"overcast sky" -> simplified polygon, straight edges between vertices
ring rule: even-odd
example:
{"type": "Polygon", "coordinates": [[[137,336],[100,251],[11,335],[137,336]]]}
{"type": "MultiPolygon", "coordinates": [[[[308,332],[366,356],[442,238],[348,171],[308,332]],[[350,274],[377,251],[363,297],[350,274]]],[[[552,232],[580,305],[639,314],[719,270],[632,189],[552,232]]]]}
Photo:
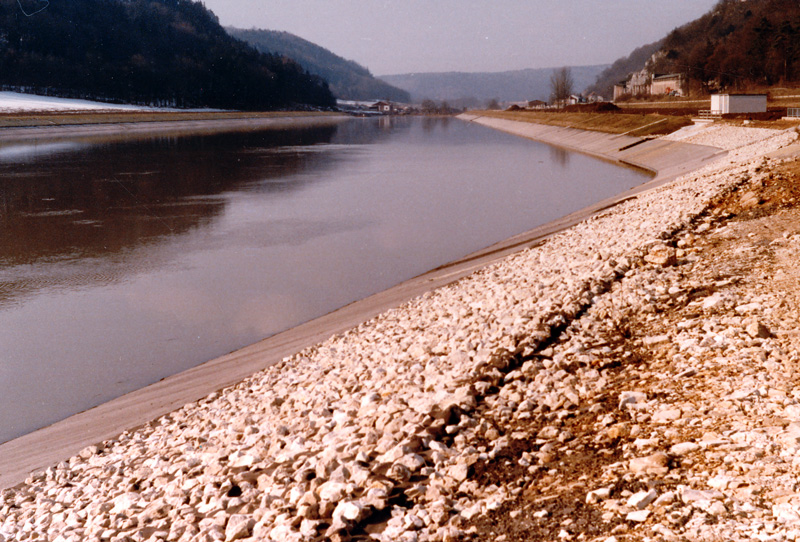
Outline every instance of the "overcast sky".
{"type": "Polygon", "coordinates": [[[217,15],[222,25],[287,31],[324,47],[341,56],[366,66],[376,75],[441,71],[503,71],[516,69],[605,64],[627,55],[635,48],[663,37],[671,30],[706,13],[718,0],[204,0],[205,5],[217,15]]]}

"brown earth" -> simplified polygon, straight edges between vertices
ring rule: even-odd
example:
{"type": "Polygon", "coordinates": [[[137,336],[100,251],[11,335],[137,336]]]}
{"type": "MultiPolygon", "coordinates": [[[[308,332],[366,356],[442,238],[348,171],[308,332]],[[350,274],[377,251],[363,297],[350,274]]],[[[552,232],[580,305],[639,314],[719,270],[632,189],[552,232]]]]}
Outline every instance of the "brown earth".
{"type": "Polygon", "coordinates": [[[587,112],[509,111],[480,111],[474,113],[483,116],[540,124],[573,128],[617,134],[629,134],[639,136],[658,135],[669,134],[685,126],[693,124],[689,118],[672,115],[613,112],[587,112]]]}
{"type": "MultiPolygon", "coordinates": [[[[492,419],[492,409],[484,407],[477,418],[486,418],[500,435],[510,436],[510,444],[491,460],[473,466],[473,479],[481,486],[492,484],[512,488],[513,498],[496,510],[462,525],[473,541],[601,540],[613,535],[619,540],[640,540],[654,521],[642,524],[625,521],[624,514],[603,521],[603,509],[585,502],[588,490],[612,486],[612,493],[625,495],[652,488],[661,494],[693,479],[689,474],[723,469],[722,457],[695,453],[690,459],[671,458],[668,475],[659,477],[609,476],[609,470],[620,464],[623,449],[631,449],[636,438],[630,423],[618,423],[598,433],[599,420],[616,412],[619,390],[635,389],[646,393],[648,397],[675,403],[696,401],[699,390],[713,389],[719,377],[739,378],[737,366],[723,366],[690,379],[664,378],[678,349],[669,343],[646,347],[639,338],[668,334],[681,321],[700,317],[696,301],[716,291],[780,292],[784,300],[775,316],[791,326],[800,314],[800,262],[779,249],[788,237],[800,233],[800,158],[767,169],[756,182],[745,179],[742,185],[714,201],[692,230],[681,232],[667,242],[679,247],[679,260],[673,269],[696,285],[684,296],[654,302],[647,311],[604,319],[589,348],[609,347],[595,367],[609,378],[608,392],[573,410],[569,418],[555,419],[545,410],[527,422],[492,419]],[[535,435],[547,424],[555,425],[574,436],[562,446],[542,453],[541,442],[535,435]],[[694,263],[681,270],[688,263],[680,259],[692,254],[694,263]],[[727,226],[725,235],[713,233],[719,226],[727,226]]],[[[664,441],[675,443],[701,439],[700,427],[671,428],[641,423],[636,426],[636,435],[659,434],[664,441]]],[[[688,521],[688,515],[661,512],[662,521],[677,530],[688,521]]],[[[786,389],[800,385],[800,373],[788,362],[784,368],[786,389]]],[[[791,332],[775,331],[782,336],[784,350],[792,350],[797,339],[791,332]]],[[[789,420],[765,417],[756,422],[785,428],[789,420]]],[[[721,414],[711,426],[720,433],[731,426],[721,414]]],[[[565,330],[546,355],[566,344],[571,330],[565,330]]],[[[709,417],[717,416],[714,403],[695,406],[709,417]]],[[[475,442],[478,451],[486,449],[486,442],[475,442]]]]}
{"type": "Polygon", "coordinates": [[[59,126],[94,124],[112,124],[146,122],[168,122],[181,121],[251,119],[330,115],[330,113],[306,112],[257,112],[211,111],[129,111],[99,110],[101,111],[78,111],[44,112],[40,111],[5,113],[0,113],[0,127],[59,126]]]}

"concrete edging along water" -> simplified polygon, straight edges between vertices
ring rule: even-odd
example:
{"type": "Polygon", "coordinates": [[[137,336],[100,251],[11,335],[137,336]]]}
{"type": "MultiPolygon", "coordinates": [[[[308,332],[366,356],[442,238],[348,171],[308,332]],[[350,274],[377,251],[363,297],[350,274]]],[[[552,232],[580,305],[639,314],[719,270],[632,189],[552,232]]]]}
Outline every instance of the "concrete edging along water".
{"type": "Polygon", "coordinates": [[[459,118],[527,138],[625,165],[647,170],[655,174],[654,181],[661,183],[708,164],[708,160],[722,156],[727,153],[719,148],[658,139],[648,139],[639,137],[524,122],[476,115],[462,114],[459,118]]]}
{"type": "Polygon", "coordinates": [[[288,116],[208,119],[196,120],[142,121],[111,123],[16,127],[0,128],[0,143],[28,142],[45,140],[110,138],[130,138],[155,136],[208,135],[227,132],[241,132],[265,130],[277,130],[332,125],[351,118],[340,114],[306,115],[299,114],[288,116]]]}
{"type": "MultiPolygon", "coordinates": [[[[521,249],[541,243],[546,237],[571,226],[599,211],[632,197],[656,183],[660,184],[680,173],[707,164],[710,158],[721,155],[717,148],[675,144],[654,148],[646,147],[636,156],[646,168],[657,173],[656,178],[640,187],[509,239],[439,268],[255,344],[208,362],[19,438],[0,445],[0,488],[9,487],[22,482],[29,472],[68,458],[87,446],[113,437],[199,399],[212,392],[236,383],[259,370],[274,364],[306,347],[349,329],[387,310],[428,291],[453,282],[485,266],[521,249]],[[685,160],[686,155],[691,155],[693,160],[685,160]]],[[[620,143],[619,137],[573,130],[568,132],[547,130],[553,140],[556,133],[562,147],[621,162],[619,158],[597,151],[600,144],[611,150],[620,143]]],[[[535,132],[528,124],[505,121],[500,129],[528,137],[535,132]]]]}

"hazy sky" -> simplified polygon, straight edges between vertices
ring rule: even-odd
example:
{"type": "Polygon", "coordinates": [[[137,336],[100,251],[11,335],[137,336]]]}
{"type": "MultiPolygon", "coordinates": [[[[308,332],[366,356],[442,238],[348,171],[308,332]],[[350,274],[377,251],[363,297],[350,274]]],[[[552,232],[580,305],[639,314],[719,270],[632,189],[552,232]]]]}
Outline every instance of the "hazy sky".
{"type": "Polygon", "coordinates": [[[718,0],[204,0],[205,5],[217,15],[223,25],[288,31],[367,67],[376,75],[439,71],[492,71],[610,63],[641,45],[660,39],[673,29],[706,13],[718,0]]]}

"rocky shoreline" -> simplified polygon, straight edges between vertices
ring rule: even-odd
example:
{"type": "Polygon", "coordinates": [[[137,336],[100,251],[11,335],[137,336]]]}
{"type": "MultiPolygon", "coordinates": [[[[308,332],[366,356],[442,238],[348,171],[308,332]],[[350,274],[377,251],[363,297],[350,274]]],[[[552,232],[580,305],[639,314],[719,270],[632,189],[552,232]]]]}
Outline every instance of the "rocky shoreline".
{"type": "Polygon", "coordinates": [[[728,149],[725,159],[637,197],[454,284],[426,294],[243,381],[29,477],[22,485],[0,492],[0,542],[30,540],[386,540],[565,540],[670,538],[793,540],[800,531],[800,479],[791,473],[800,435],[800,404],[790,388],[796,361],[796,304],[763,275],[762,249],[780,252],[786,265],[796,266],[800,235],[796,226],[762,246],[747,234],[741,247],[706,259],[703,247],[742,239],[721,203],[744,194],[759,206],[759,193],[786,163],[765,156],[796,141],[797,133],[714,126],[675,138],[728,149]],[[714,268],[729,256],[743,261],[725,274],[714,268]]]}

